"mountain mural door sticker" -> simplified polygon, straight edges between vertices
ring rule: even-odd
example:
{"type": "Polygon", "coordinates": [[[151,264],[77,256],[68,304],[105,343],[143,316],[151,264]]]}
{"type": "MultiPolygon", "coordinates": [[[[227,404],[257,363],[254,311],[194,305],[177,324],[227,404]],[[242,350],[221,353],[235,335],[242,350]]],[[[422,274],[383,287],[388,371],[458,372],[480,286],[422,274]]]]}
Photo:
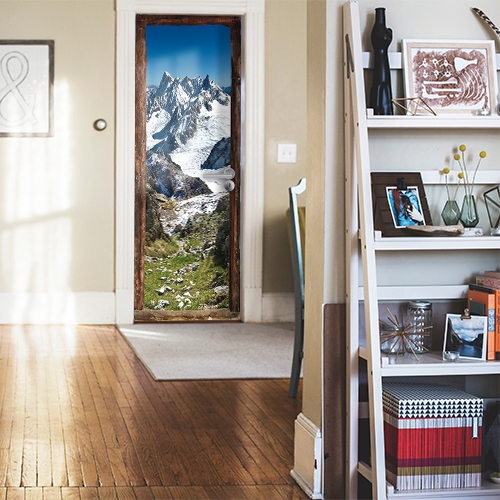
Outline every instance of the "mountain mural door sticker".
{"type": "Polygon", "coordinates": [[[135,229],[135,320],[238,318],[240,308],[239,235],[240,227],[240,161],[241,99],[240,80],[241,52],[240,17],[155,16],[141,15],[137,17],[136,60],[136,184],[135,229]],[[224,172],[227,167],[233,168],[235,188],[229,192],[223,187],[223,180],[213,179],[214,175],[224,172]]]}

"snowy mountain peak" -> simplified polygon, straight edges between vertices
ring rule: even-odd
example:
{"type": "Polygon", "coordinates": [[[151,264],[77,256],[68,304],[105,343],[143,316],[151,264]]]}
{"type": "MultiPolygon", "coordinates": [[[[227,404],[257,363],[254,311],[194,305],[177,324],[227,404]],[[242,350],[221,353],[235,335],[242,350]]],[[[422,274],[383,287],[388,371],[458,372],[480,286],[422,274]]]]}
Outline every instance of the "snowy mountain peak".
{"type": "MultiPolygon", "coordinates": [[[[147,149],[157,152],[173,153],[195,137],[200,127],[212,130],[208,135],[210,144],[205,145],[210,148],[222,138],[229,135],[226,124],[229,123],[230,111],[230,96],[218,85],[211,80],[208,74],[204,79],[200,76],[193,78],[186,77],[173,79],[169,73],[165,72],[156,92],[152,91],[148,96],[147,105],[147,149]],[[224,115],[224,127],[218,117],[224,115]]],[[[198,169],[211,151],[207,151],[203,159],[197,160],[198,169]]]]}
{"type": "Polygon", "coordinates": [[[167,92],[171,85],[174,80],[168,72],[164,72],[162,78],[158,87],[156,95],[160,95],[165,93],[166,92],[167,92]]]}

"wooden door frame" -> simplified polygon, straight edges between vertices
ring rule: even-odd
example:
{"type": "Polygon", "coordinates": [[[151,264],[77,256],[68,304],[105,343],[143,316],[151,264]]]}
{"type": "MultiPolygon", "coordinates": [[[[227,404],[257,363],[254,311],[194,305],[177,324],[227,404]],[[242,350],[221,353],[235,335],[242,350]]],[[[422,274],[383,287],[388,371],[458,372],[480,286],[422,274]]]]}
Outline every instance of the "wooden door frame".
{"type": "MultiPolygon", "coordinates": [[[[241,136],[241,18],[237,16],[158,15],[157,15],[146,14],[136,16],[136,84],[135,167],[135,237],[134,306],[136,318],[144,316],[136,312],[144,309],[144,269],[146,232],[145,228],[146,210],[146,188],[147,178],[146,155],[146,86],[147,53],[146,48],[146,27],[151,26],[194,26],[221,25],[230,28],[231,58],[231,118],[230,129],[231,145],[230,158],[231,166],[235,173],[234,182],[236,187],[229,193],[230,237],[230,269],[229,292],[229,312],[240,313],[240,269],[240,248],[239,244],[240,228],[240,158],[241,136]]],[[[162,314],[155,314],[155,320],[179,319],[179,314],[171,311],[162,311],[162,314]]],[[[208,318],[209,314],[213,318],[216,311],[198,311],[196,319],[208,318]]]]}
{"type": "Polygon", "coordinates": [[[134,320],[134,264],[135,248],[134,225],[135,171],[135,22],[136,14],[223,15],[238,16],[242,17],[242,98],[241,195],[241,234],[240,238],[241,256],[240,270],[241,274],[241,321],[258,322],[262,320],[262,271],[264,192],[264,32],[265,2],[261,0],[219,0],[215,3],[201,0],[116,0],[117,23],[116,88],[116,121],[115,260],[115,320],[117,324],[132,324],[134,320]]]}

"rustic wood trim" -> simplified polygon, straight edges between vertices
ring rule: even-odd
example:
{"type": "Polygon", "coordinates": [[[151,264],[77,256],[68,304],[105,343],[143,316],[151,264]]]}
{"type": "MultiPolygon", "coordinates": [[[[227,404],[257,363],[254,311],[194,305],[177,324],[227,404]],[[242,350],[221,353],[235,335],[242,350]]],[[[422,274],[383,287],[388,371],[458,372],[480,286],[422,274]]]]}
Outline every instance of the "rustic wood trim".
{"type": "Polygon", "coordinates": [[[186,15],[151,15],[145,14],[143,15],[138,15],[136,20],[147,23],[145,25],[187,25],[189,26],[217,24],[226,26],[232,29],[234,24],[240,26],[241,18],[237,16],[208,16],[186,15]]]}
{"type": "Polygon", "coordinates": [[[153,322],[194,320],[201,321],[211,321],[215,320],[232,321],[239,321],[240,317],[238,312],[232,312],[228,309],[187,310],[185,311],[160,311],[145,309],[139,311],[135,311],[135,322],[153,322]]]}
{"type": "Polygon", "coordinates": [[[346,330],[346,304],[325,304],[324,309],[324,393],[324,451],[325,455],[324,466],[324,498],[331,500],[345,498],[346,455],[346,342],[347,335],[346,330]]]}
{"type": "Polygon", "coordinates": [[[136,17],[136,105],[135,128],[135,255],[134,278],[135,287],[134,300],[134,310],[142,310],[144,299],[144,258],[145,236],[146,190],[147,173],[145,168],[146,160],[146,66],[147,62],[146,55],[146,43],[145,36],[147,23],[142,20],[140,15],[136,17]]]}
{"type": "MultiPolygon", "coordinates": [[[[232,73],[231,92],[231,166],[235,172],[235,188],[230,194],[230,264],[229,311],[236,313],[240,313],[240,217],[241,141],[241,18],[233,16],[196,16],[166,15],[136,15],[136,123],[135,170],[135,261],[134,274],[135,291],[134,295],[135,321],[144,321],[143,307],[144,297],[144,267],[145,221],[146,204],[145,199],[147,174],[145,170],[146,158],[146,101],[144,97],[146,90],[146,52],[145,34],[147,25],[197,25],[220,24],[230,28],[232,73]]],[[[154,321],[169,320],[171,315],[174,319],[180,319],[171,311],[164,311],[160,319],[151,319],[154,321]]],[[[201,311],[207,319],[212,314],[201,311]]],[[[185,319],[194,319],[185,315],[185,319]]]]}
{"type": "Polygon", "coordinates": [[[231,48],[232,70],[231,99],[231,165],[235,173],[235,188],[230,194],[230,274],[229,297],[229,310],[236,312],[240,312],[240,205],[241,167],[241,20],[237,19],[232,22],[231,27],[231,48]]]}

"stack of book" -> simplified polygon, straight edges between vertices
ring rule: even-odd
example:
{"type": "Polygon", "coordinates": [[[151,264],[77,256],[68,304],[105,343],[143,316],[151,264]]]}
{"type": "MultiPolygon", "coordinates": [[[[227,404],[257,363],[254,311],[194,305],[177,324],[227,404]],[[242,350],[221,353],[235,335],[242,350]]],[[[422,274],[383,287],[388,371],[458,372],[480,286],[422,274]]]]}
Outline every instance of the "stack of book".
{"type": "Polygon", "coordinates": [[[475,277],[475,284],[469,284],[468,297],[468,307],[472,315],[488,316],[488,328],[486,346],[487,349],[486,360],[500,360],[500,272],[492,271],[486,271],[484,275],[475,277]]]}
{"type": "Polygon", "coordinates": [[[398,491],[453,488],[474,488],[481,486],[481,463],[483,400],[451,386],[434,384],[383,383],[384,432],[387,479],[398,491]]]}

